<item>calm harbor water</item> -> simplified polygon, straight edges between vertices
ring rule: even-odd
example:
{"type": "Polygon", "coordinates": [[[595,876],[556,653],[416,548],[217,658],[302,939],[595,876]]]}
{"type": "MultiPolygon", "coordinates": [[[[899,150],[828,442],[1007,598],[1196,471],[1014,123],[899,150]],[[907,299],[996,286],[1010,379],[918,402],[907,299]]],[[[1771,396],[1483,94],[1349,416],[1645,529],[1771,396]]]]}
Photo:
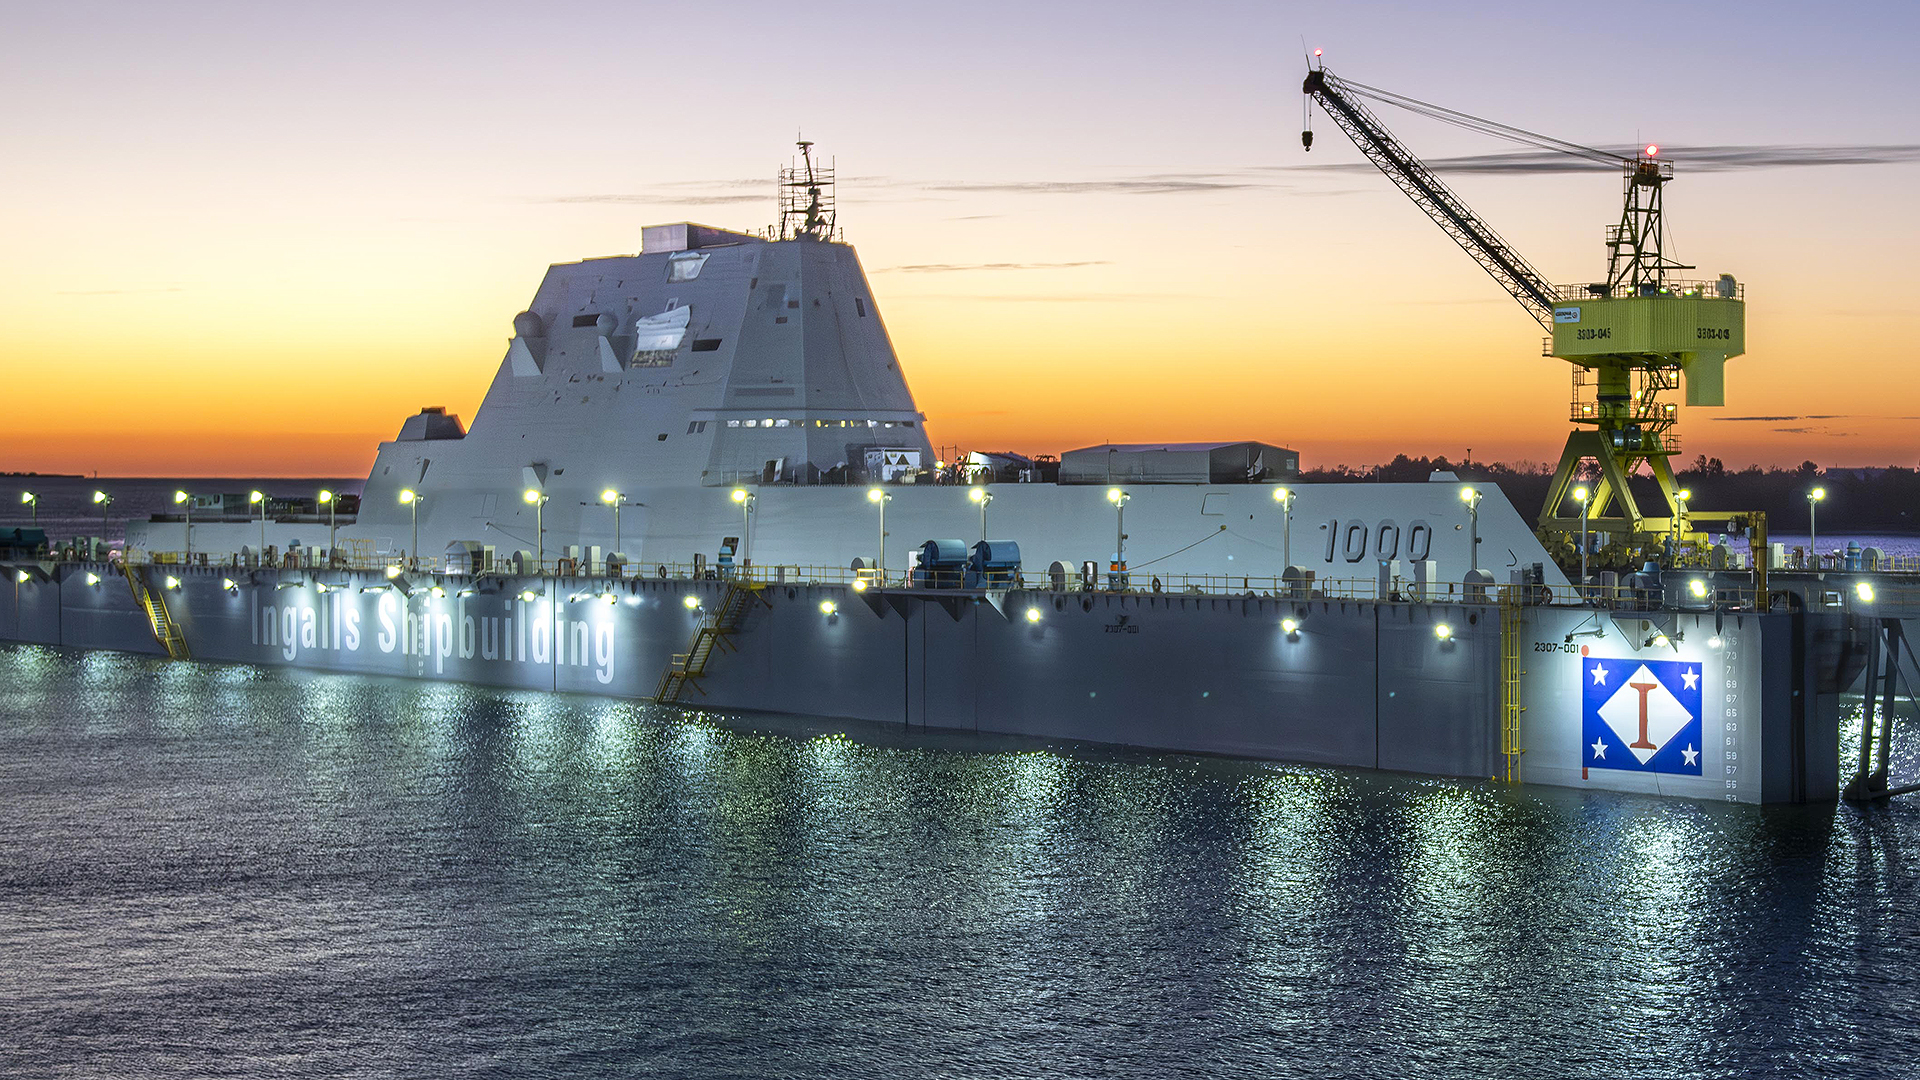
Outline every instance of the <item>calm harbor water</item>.
{"type": "Polygon", "coordinates": [[[1084,750],[762,718],[736,721],[587,698],[7,646],[0,661],[0,1076],[1243,1076],[1542,1077],[1908,1076],[1920,1051],[1920,805],[1756,809],[1197,758],[1084,750]]]}

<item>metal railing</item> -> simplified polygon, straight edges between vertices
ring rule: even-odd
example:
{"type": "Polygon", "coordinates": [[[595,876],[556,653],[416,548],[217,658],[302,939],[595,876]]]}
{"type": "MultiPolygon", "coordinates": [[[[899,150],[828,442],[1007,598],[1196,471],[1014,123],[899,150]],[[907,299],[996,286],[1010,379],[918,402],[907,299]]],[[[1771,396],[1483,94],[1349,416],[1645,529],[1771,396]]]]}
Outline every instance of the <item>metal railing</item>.
{"type": "MultiPolygon", "coordinates": [[[[1735,281],[1732,298],[1719,296],[1719,281],[1683,280],[1670,280],[1658,292],[1649,295],[1695,299],[1729,299],[1744,300],[1744,282],[1735,281]]],[[[1554,286],[1555,300],[1572,302],[1614,298],[1626,298],[1637,295],[1623,289],[1610,296],[1596,294],[1587,283],[1554,286]]]]}

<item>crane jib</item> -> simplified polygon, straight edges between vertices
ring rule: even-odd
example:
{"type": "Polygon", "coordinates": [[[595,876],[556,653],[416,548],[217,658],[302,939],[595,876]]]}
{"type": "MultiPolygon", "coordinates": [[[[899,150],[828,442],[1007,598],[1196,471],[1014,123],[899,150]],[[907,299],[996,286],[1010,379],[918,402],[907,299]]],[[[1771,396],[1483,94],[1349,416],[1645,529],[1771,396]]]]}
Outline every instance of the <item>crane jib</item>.
{"type": "Polygon", "coordinates": [[[1511,248],[1459,201],[1419,159],[1399,145],[1363,109],[1340,94],[1322,70],[1312,70],[1303,84],[1303,91],[1318,98],[1329,113],[1372,161],[1402,188],[1521,303],[1538,322],[1550,326],[1553,303],[1551,288],[1538,273],[1513,254],[1511,248]]]}

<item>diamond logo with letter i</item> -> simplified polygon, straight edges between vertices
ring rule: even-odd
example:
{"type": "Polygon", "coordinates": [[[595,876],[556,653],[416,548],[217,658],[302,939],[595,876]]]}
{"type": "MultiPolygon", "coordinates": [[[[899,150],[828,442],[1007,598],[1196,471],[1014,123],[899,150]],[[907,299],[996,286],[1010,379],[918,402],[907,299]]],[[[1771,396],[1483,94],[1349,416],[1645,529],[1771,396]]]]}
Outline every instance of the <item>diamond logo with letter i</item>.
{"type": "Polygon", "coordinates": [[[1698,663],[1666,660],[1613,659],[1587,655],[1580,660],[1583,712],[1581,760],[1583,767],[1701,776],[1703,772],[1702,669],[1698,663]]]}

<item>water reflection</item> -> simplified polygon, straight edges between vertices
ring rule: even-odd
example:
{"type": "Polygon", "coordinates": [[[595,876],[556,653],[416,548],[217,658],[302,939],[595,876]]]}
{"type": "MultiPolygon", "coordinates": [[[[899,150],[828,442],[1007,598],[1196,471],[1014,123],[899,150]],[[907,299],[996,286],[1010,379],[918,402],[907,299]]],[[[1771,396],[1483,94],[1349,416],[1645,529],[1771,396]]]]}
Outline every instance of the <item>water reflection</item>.
{"type": "Polygon", "coordinates": [[[17,647],[0,659],[0,999],[13,1003],[0,1072],[201,1073],[216,1059],[238,1071],[441,1072],[452,1062],[573,1075],[1393,1075],[1894,1075],[1920,1046],[1911,1025],[1920,918],[1909,848],[1920,833],[1920,807],[1752,808],[1066,747],[765,717],[735,718],[585,698],[17,647]]]}

